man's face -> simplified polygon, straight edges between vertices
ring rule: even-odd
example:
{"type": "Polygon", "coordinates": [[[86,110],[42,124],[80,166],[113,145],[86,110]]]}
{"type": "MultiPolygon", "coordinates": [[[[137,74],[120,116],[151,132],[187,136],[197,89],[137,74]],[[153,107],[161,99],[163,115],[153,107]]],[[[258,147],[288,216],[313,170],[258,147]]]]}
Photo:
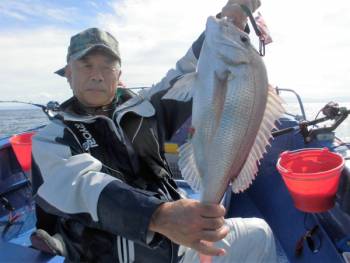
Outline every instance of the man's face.
{"type": "Polygon", "coordinates": [[[69,63],[66,69],[66,76],[76,98],[84,105],[90,107],[100,107],[108,104],[113,100],[121,72],[117,61],[106,54],[101,52],[95,52],[85,56],[81,59],[69,63]]]}

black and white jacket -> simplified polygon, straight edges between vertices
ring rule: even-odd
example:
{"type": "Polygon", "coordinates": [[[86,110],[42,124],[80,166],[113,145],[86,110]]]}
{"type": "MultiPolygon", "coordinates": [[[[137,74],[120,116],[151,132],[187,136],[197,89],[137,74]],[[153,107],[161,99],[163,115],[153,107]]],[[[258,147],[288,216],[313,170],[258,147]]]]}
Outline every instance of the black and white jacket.
{"type": "Polygon", "coordinates": [[[72,261],[111,262],[179,262],[178,246],[159,234],[150,232],[148,228],[152,214],[162,202],[180,199],[176,185],[172,179],[169,167],[165,159],[163,145],[191,114],[191,102],[182,102],[160,99],[180,76],[195,70],[203,38],[202,35],[184,57],[177,62],[175,69],[170,70],[162,81],[141,95],[131,95],[126,91],[119,94],[112,117],[86,115],[81,112],[75,98],[70,99],[61,105],[61,110],[50,124],[38,133],[33,139],[33,169],[32,173],[34,194],[37,205],[38,228],[44,229],[51,234],[58,233],[63,237],[68,251],[68,259],[72,261]]]}

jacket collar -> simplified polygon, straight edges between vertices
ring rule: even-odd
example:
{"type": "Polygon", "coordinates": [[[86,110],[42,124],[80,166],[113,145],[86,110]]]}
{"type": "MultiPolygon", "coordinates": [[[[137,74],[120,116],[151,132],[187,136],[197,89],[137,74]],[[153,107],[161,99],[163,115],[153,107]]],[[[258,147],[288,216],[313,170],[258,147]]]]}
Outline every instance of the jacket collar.
{"type": "Polygon", "coordinates": [[[142,117],[150,117],[154,115],[155,114],[155,110],[153,106],[150,102],[139,95],[136,95],[136,96],[116,107],[116,109],[113,115],[116,117],[117,123],[120,123],[120,121],[125,114],[129,112],[132,112],[142,117]]]}
{"type": "MultiPolygon", "coordinates": [[[[155,110],[153,106],[150,101],[144,98],[140,95],[134,93],[127,89],[123,88],[118,88],[116,94],[116,99],[113,101],[118,101],[121,103],[116,103],[113,105],[114,109],[112,116],[116,119],[117,123],[119,124],[123,116],[128,112],[132,112],[142,117],[150,117],[155,114],[155,110]]],[[[67,121],[78,121],[92,123],[95,119],[106,116],[100,115],[94,115],[87,112],[81,111],[77,112],[75,108],[77,101],[76,97],[72,97],[60,105],[60,110],[57,115],[67,121]]]]}

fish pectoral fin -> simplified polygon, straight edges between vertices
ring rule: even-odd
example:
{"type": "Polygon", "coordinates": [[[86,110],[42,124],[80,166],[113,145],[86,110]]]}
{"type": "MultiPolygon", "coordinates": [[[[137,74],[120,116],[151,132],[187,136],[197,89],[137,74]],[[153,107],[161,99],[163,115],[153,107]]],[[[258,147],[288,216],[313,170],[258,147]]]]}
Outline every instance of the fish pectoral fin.
{"type": "Polygon", "coordinates": [[[197,72],[192,72],[194,73],[189,73],[185,75],[181,78],[175,82],[175,83],[162,98],[163,99],[167,99],[180,101],[184,101],[184,102],[188,101],[193,98],[194,88],[194,81],[195,83],[197,72]]]}
{"type": "Polygon", "coordinates": [[[184,144],[179,148],[179,156],[178,165],[182,175],[185,181],[189,184],[192,189],[199,192],[201,188],[201,178],[195,158],[193,148],[192,142],[188,142],[184,144]]]}

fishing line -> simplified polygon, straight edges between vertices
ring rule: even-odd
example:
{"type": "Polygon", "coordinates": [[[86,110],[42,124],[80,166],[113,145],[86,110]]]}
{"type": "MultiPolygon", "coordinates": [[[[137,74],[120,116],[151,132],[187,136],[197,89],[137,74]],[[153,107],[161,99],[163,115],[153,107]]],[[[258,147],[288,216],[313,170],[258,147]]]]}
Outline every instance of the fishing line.
{"type": "Polygon", "coordinates": [[[39,107],[42,109],[47,107],[43,105],[30,102],[25,102],[16,100],[12,100],[10,101],[0,101],[0,103],[12,103],[25,104],[34,106],[39,107]]]}
{"type": "Polygon", "coordinates": [[[41,104],[29,102],[20,101],[16,100],[11,100],[7,101],[0,101],[0,103],[14,103],[31,105],[37,107],[39,107],[46,115],[49,119],[50,120],[52,120],[55,115],[54,112],[56,112],[60,110],[60,105],[58,102],[54,101],[49,101],[46,106],[41,104]]]}

